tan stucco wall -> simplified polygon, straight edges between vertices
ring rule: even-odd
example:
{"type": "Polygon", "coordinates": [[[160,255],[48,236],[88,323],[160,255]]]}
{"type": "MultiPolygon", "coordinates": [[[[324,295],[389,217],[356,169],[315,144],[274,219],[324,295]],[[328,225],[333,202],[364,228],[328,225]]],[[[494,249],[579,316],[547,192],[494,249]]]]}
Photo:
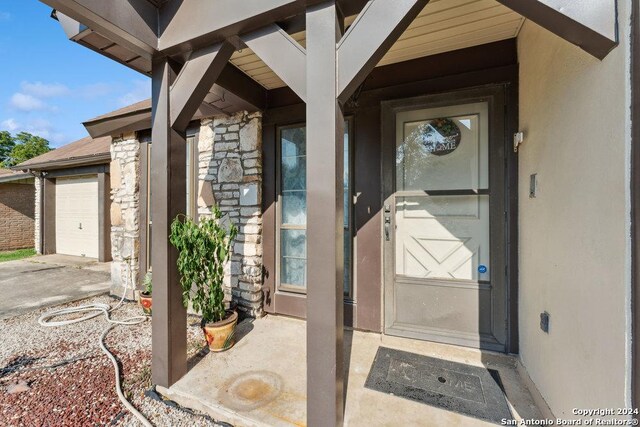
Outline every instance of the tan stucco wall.
{"type": "Polygon", "coordinates": [[[620,7],[621,44],[601,62],[531,22],[525,23],[518,40],[520,71],[520,128],[525,134],[525,141],[519,152],[520,236],[519,260],[520,264],[520,349],[523,365],[556,417],[573,418],[572,408],[625,407],[629,397],[628,376],[629,251],[628,166],[629,129],[628,90],[628,12],[626,4],[620,7]],[[539,314],[546,310],[551,314],[550,333],[545,335],[539,328],[539,314]],[[529,199],[529,175],[537,172],[538,189],[537,198],[529,199]]]}

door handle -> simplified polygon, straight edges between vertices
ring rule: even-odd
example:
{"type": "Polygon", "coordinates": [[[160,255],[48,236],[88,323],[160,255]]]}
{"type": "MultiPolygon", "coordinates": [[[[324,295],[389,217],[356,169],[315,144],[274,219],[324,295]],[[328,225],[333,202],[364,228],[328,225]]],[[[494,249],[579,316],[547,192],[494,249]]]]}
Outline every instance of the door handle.
{"type": "Polygon", "coordinates": [[[386,241],[390,241],[390,237],[391,217],[391,208],[389,204],[385,204],[384,207],[384,227],[385,239],[386,241]]]}
{"type": "Polygon", "coordinates": [[[386,241],[390,241],[390,234],[391,218],[387,217],[385,217],[384,224],[385,239],[386,241]]]}

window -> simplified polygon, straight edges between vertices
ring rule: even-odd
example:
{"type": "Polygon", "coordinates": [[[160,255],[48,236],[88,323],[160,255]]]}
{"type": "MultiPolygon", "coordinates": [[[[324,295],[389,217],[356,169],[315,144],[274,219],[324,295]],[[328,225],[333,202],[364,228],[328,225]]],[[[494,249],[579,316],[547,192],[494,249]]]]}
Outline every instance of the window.
{"type": "MultiPolygon", "coordinates": [[[[186,139],[186,215],[191,218],[197,221],[198,217],[197,204],[198,182],[199,178],[198,173],[198,152],[197,139],[195,135],[189,135],[186,139]]],[[[146,149],[147,169],[146,171],[147,175],[147,224],[146,231],[147,235],[146,242],[146,263],[147,270],[151,270],[152,238],[152,208],[151,204],[152,198],[152,190],[151,163],[152,144],[150,139],[140,142],[147,142],[142,149],[146,149]]]]}
{"type": "Polygon", "coordinates": [[[152,237],[152,219],[151,200],[152,196],[151,173],[151,142],[149,139],[142,149],[146,149],[146,162],[147,160],[146,169],[147,178],[146,183],[147,183],[146,194],[147,192],[146,203],[147,220],[146,229],[146,267],[147,271],[151,271],[151,259],[152,237]]]}
{"type": "Polygon", "coordinates": [[[186,183],[186,216],[197,221],[198,219],[197,193],[198,191],[198,148],[196,138],[195,136],[188,136],[186,140],[186,172],[187,176],[186,183]]]}
{"type": "MultiPolygon", "coordinates": [[[[278,184],[279,188],[278,203],[278,253],[280,262],[278,270],[278,289],[284,291],[305,293],[307,284],[307,258],[306,221],[307,217],[306,186],[307,182],[306,171],[306,127],[302,125],[283,127],[279,129],[279,153],[278,184]]],[[[351,221],[352,215],[351,203],[350,164],[350,146],[349,141],[350,123],[347,119],[345,123],[344,146],[344,284],[345,297],[352,297],[351,283],[352,233],[351,221]]]]}

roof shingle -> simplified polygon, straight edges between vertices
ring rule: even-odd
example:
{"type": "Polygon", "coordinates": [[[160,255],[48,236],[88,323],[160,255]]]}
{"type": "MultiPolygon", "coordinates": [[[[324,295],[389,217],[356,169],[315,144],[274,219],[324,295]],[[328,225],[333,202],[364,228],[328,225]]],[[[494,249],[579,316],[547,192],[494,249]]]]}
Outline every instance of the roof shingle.
{"type": "Polygon", "coordinates": [[[65,161],[69,161],[77,159],[80,163],[95,157],[101,157],[110,154],[111,137],[109,136],[94,139],[88,136],[77,141],[73,142],[51,151],[23,162],[12,169],[24,169],[38,167],[44,167],[48,164],[53,164],[65,161]]]}
{"type": "Polygon", "coordinates": [[[0,183],[4,183],[11,182],[19,180],[32,178],[32,175],[28,173],[25,173],[8,169],[0,168],[0,183]]]}
{"type": "Polygon", "coordinates": [[[10,176],[13,175],[20,174],[19,172],[7,169],[0,168],[0,177],[10,176]]]}
{"type": "Polygon", "coordinates": [[[152,104],[151,99],[147,99],[142,101],[129,105],[119,109],[99,116],[88,120],[84,122],[85,124],[121,116],[146,110],[152,108],[152,104]]]}

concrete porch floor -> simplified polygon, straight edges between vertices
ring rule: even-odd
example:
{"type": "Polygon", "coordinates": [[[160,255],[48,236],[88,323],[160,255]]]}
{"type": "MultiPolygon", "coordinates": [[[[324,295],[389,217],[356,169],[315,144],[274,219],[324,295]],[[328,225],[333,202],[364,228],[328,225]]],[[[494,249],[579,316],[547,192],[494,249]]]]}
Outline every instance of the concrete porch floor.
{"type": "MultiPolygon", "coordinates": [[[[304,321],[276,316],[268,316],[251,322],[245,321],[237,326],[237,344],[232,349],[218,354],[210,353],[196,363],[182,379],[169,389],[158,388],[159,392],[183,406],[204,412],[216,419],[238,426],[306,426],[306,325],[304,321]]],[[[473,365],[489,367],[499,371],[511,411],[516,419],[540,419],[542,416],[516,369],[516,359],[509,356],[459,347],[356,331],[345,331],[345,368],[349,373],[346,382],[347,393],[345,409],[345,426],[489,426],[491,423],[402,398],[367,389],[364,385],[378,348],[382,346],[473,365]]]]}

